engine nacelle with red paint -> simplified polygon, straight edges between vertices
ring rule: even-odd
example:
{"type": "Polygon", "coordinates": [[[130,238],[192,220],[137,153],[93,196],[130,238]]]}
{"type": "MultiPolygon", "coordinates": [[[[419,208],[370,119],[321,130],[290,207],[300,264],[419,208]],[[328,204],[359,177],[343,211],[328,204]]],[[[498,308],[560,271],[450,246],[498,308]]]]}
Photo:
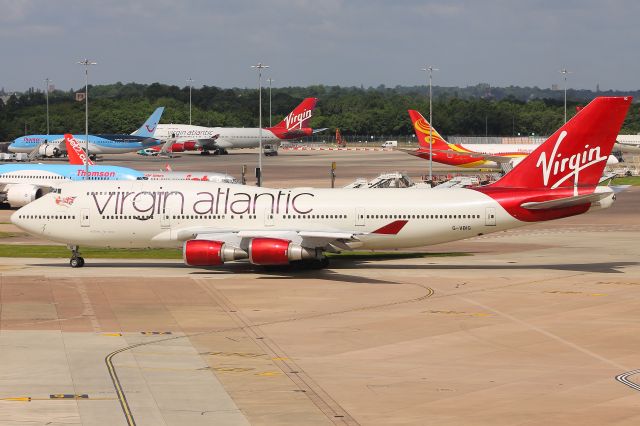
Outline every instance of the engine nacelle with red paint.
{"type": "Polygon", "coordinates": [[[198,145],[196,141],[187,141],[183,143],[183,147],[184,151],[194,151],[198,149],[198,145]]]}
{"type": "Polygon", "coordinates": [[[186,264],[192,266],[215,266],[220,265],[227,261],[242,259],[247,257],[247,253],[242,250],[234,247],[227,247],[225,242],[205,240],[189,240],[184,243],[183,250],[183,259],[186,264]]]}
{"type": "Polygon", "coordinates": [[[185,151],[185,147],[183,143],[175,143],[173,144],[172,144],[170,149],[172,153],[176,153],[183,152],[185,151]]]}
{"type": "Polygon", "coordinates": [[[288,240],[272,238],[254,238],[250,241],[248,250],[250,262],[257,265],[284,265],[288,264],[292,261],[317,258],[316,250],[303,247],[299,245],[295,244],[288,240]]]}

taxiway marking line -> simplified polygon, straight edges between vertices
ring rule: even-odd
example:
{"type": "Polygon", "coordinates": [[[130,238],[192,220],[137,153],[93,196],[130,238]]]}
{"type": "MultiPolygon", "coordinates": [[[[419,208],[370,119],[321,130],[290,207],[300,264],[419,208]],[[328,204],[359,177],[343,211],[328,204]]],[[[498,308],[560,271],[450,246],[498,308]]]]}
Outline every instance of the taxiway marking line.
{"type": "Polygon", "coordinates": [[[574,349],[588,356],[621,370],[626,370],[627,368],[618,363],[565,339],[550,332],[544,329],[527,322],[507,313],[498,310],[471,299],[459,296],[457,296],[459,299],[483,308],[519,324],[525,327],[533,330],[574,349]]]}

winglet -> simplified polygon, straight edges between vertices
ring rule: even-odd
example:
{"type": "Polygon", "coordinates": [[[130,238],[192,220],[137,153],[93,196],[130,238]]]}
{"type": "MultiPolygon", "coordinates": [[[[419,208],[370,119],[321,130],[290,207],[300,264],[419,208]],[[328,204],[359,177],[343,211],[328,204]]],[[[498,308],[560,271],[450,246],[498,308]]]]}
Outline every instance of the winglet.
{"type": "Polygon", "coordinates": [[[67,153],[70,165],[84,165],[88,162],[89,165],[94,165],[94,162],[87,156],[85,152],[81,147],[78,141],[70,134],[65,134],[64,136],[67,153]]]}
{"type": "Polygon", "coordinates": [[[402,229],[408,222],[408,220],[396,220],[376,230],[372,231],[373,234],[394,235],[398,234],[402,229]]]}

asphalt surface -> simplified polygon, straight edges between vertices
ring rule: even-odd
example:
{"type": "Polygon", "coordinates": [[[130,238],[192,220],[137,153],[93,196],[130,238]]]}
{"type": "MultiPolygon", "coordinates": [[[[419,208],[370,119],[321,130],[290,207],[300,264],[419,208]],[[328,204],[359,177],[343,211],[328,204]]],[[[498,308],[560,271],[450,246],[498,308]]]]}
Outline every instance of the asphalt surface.
{"type": "MultiPolygon", "coordinates": [[[[294,274],[270,273],[240,262],[209,269],[188,268],[179,261],[89,259],[83,269],[70,270],[66,259],[0,259],[0,424],[173,425],[196,424],[342,424],[533,425],[537,424],[632,425],[640,423],[639,391],[640,275],[639,219],[640,189],[621,193],[612,209],[459,242],[411,250],[430,254],[422,258],[334,260],[327,270],[294,274]]],[[[394,152],[295,152],[265,159],[265,184],[272,186],[329,186],[330,162],[337,161],[338,185],[385,171],[403,170],[415,178],[426,171],[425,161],[394,152]]],[[[175,170],[235,171],[255,160],[255,152],[241,152],[214,158],[188,154],[170,161],[175,170]]],[[[161,168],[166,161],[126,155],[117,164],[149,169],[161,168]]],[[[10,210],[0,211],[0,232],[17,233],[7,221],[10,210]]],[[[37,243],[43,241],[17,234],[0,243],[37,243]]]]}

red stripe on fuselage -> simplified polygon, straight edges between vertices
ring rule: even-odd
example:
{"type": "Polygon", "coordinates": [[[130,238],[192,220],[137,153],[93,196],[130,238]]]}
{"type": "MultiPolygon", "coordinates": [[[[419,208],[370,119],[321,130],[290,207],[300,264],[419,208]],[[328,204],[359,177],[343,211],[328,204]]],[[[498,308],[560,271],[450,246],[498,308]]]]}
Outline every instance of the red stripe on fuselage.
{"type": "Polygon", "coordinates": [[[395,235],[399,233],[401,229],[405,226],[408,220],[397,220],[386,225],[372,232],[374,234],[395,235]]]}

